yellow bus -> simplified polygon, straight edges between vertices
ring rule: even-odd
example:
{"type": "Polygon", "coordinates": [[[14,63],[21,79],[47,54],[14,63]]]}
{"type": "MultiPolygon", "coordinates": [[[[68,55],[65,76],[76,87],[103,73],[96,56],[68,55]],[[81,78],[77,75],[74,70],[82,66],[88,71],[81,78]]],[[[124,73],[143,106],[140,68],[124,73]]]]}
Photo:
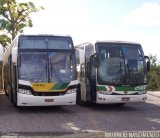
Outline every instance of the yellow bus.
{"type": "Polygon", "coordinates": [[[5,52],[3,58],[3,82],[4,90],[6,94],[9,98],[12,103],[16,106],[42,106],[63,105],[74,105],[76,102],[76,95],[78,82],[76,72],[76,62],[75,51],[72,39],[70,36],[46,35],[29,35],[21,34],[16,37],[8,48],[5,52]]]}

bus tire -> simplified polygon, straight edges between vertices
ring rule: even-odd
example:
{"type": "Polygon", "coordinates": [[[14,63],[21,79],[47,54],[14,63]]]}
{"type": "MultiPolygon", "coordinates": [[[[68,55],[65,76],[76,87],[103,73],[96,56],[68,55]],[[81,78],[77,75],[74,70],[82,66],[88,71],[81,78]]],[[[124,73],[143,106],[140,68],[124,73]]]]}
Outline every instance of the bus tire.
{"type": "Polygon", "coordinates": [[[9,96],[6,90],[5,85],[4,87],[4,92],[6,96],[9,96]]]}
{"type": "Polygon", "coordinates": [[[86,104],[87,103],[81,100],[81,96],[80,85],[77,90],[77,94],[76,103],[81,106],[85,106],[86,104]]]}
{"type": "Polygon", "coordinates": [[[8,87],[8,94],[9,100],[12,104],[13,100],[13,92],[11,87],[9,85],[8,87]]]}
{"type": "Polygon", "coordinates": [[[16,108],[17,106],[17,93],[16,90],[14,94],[13,92],[13,104],[16,108]]]}
{"type": "Polygon", "coordinates": [[[4,94],[8,97],[8,93],[4,90],[4,94]]]}

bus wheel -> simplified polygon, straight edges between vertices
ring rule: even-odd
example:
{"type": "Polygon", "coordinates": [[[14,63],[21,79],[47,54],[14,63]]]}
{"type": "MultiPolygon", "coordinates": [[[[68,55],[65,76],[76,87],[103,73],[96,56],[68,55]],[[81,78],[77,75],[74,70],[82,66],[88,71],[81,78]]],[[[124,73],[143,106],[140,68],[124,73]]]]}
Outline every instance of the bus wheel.
{"type": "Polygon", "coordinates": [[[13,93],[13,103],[16,108],[17,106],[17,92],[13,93]]]}
{"type": "Polygon", "coordinates": [[[5,90],[4,93],[7,97],[8,95],[8,94],[5,90]]]}
{"type": "Polygon", "coordinates": [[[85,106],[86,104],[87,103],[81,100],[81,95],[80,86],[77,91],[77,94],[76,103],[81,106],[85,106]]]}
{"type": "Polygon", "coordinates": [[[8,95],[8,94],[4,85],[4,92],[7,97],[8,95]]]}
{"type": "Polygon", "coordinates": [[[13,94],[12,90],[10,86],[8,86],[8,94],[9,100],[12,104],[13,100],[13,94]]]}

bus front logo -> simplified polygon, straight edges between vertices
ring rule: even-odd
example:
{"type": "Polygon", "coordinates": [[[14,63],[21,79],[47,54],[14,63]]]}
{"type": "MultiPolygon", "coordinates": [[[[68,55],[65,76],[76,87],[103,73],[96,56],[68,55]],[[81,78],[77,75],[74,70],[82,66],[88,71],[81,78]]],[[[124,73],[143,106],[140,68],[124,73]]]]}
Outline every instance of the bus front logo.
{"type": "Polygon", "coordinates": [[[129,91],[124,91],[124,94],[127,94],[128,92],[129,91]]]}
{"type": "Polygon", "coordinates": [[[34,87],[44,87],[46,85],[42,84],[38,83],[40,84],[33,84],[34,87]]]}

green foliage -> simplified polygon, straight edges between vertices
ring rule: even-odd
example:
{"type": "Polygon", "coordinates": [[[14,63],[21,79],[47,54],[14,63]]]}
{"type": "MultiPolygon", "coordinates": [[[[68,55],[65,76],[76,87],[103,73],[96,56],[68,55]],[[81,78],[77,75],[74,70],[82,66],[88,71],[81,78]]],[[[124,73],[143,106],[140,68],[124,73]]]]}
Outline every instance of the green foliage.
{"type": "MultiPolygon", "coordinates": [[[[35,3],[30,2],[26,3],[17,3],[16,0],[0,0],[0,31],[3,32],[3,35],[7,33],[8,35],[7,36],[11,38],[13,40],[17,34],[19,32],[23,32],[23,29],[26,27],[31,27],[33,26],[32,21],[29,15],[30,15],[30,13],[36,12],[40,10],[41,9],[45,9],[42,7],[36,8],[34,4],[35,3]]],[[[5,46],[5,44],[0,42],[3,45],[1,46],[5,46]]],[[[1,38],[4,38],[2,35],[1,38]]]]}
{"type": "Polygon", "coordinates": [[[7,35],[3,34],[4,35],[0,35],[0,44],[5,48],[11,41],[11,40],[7,35]]]}
{"type": "Polygon", "coordinates": [[[148,79],[148,89],[151,90],[160,90],[160,66],[156,56],[151,55],[149,56],[150,58],[151,65],[150,72],[149,72],[147,77],[148,79]]]}

